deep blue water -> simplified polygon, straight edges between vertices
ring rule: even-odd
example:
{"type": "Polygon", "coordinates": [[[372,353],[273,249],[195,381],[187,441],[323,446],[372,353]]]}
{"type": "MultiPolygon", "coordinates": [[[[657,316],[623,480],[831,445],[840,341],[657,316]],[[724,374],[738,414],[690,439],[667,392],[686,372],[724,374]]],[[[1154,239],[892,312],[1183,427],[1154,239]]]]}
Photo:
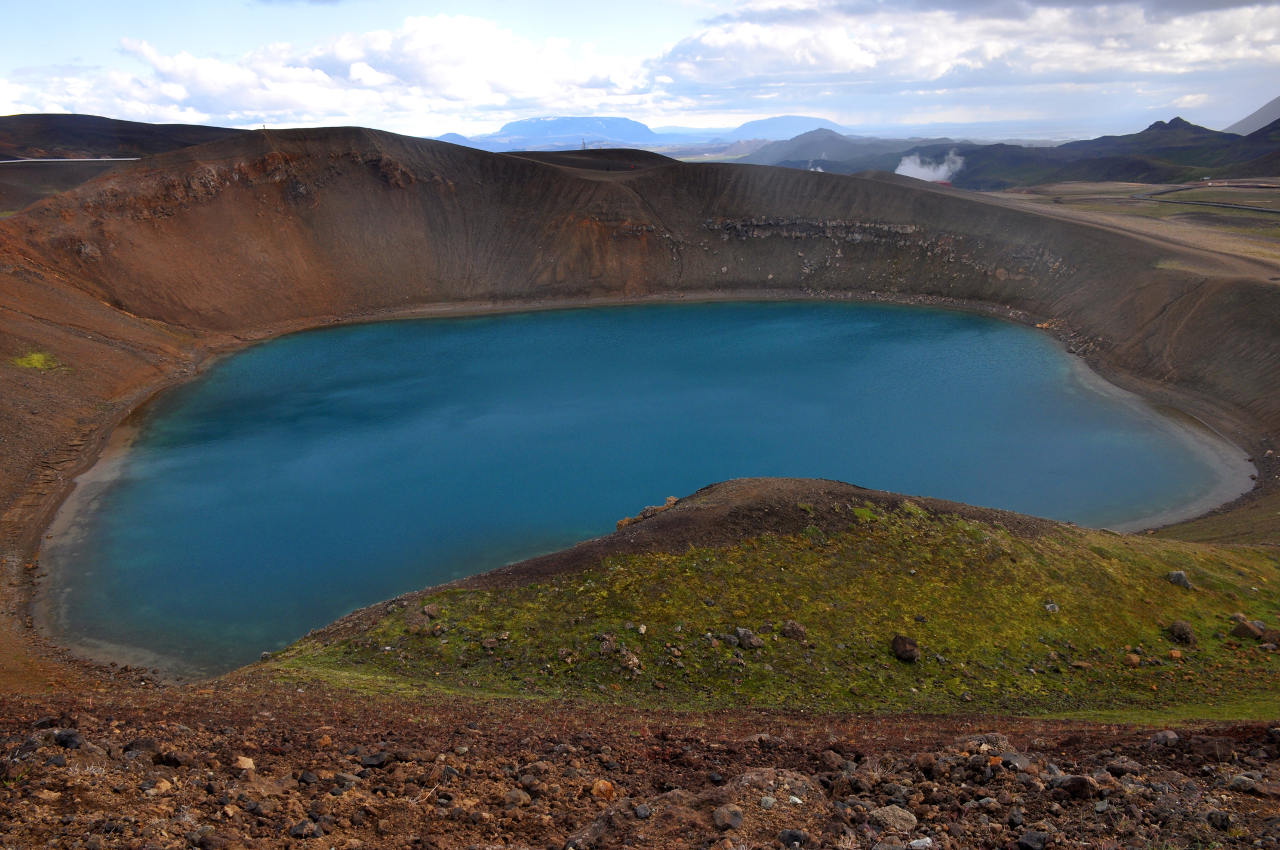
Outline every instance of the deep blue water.
{"type": "Polygon", "coordinates": [[[149,649],[196,668],[215,672],[254,659],[359,606],[612,531],[616,519],[713,482],[739,476],[815,476],[1099,525],[1132,520],[1203,497],[1216,475],[1165,420],[1096,390],[1052,340],[1026,328],[954,312],[834,303],[740,303],[612,308],[361,325],[288,336],[228,357],[196,382],[164,394],[148,411],[141,434],[83,526],[85,535],[56,579],[64,629],[71,637],[149,649]]]}

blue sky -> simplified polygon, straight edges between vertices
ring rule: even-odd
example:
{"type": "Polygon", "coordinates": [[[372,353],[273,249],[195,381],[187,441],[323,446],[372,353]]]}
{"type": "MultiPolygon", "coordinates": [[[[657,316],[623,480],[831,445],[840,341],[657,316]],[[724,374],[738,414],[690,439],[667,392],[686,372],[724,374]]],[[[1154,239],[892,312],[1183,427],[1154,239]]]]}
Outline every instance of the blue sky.
{"type": "Polygon", "coordinates": [[[870,131],[988,124],[1006,133],[1063,138],[1131,131],[1173,115],[1221,129],[1280,94],[1280,4],[1203,0],[1141,0],[1104,5],[1065,0],[657,0],[628,4],[479,0],[436,2],[241,0],[107,4],[75,1],[46,7],[28,3],[4,12],[0,40],[0,112],[81,112],[134,120],[276,127],[356,124],[416,135],[491,133],[510,120],[547,115],[621,115],[658,126],[731,127],[752,119],[785,114],[813,115],[870,131]]]}

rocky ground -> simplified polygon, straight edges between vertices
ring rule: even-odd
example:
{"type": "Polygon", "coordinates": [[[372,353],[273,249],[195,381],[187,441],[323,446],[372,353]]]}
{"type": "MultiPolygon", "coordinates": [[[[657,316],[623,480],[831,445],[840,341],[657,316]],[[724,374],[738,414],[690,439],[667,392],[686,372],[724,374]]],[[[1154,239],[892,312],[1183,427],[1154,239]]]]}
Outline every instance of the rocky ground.
{"type": "Polygon", "coordinates": [[[1005,719],[795,715],[744,710],[707,715],[613,709],[584,703],[486,699],[472,696],[365,697],[253,669],[207,685],[168,687],[119,671],[112,686],[66,698],[0,697],[0,848],[491,847],[819,848],[1279,847],[1280,838],[1280,730],[1263,724],[1165,730],[1005,719]]]}

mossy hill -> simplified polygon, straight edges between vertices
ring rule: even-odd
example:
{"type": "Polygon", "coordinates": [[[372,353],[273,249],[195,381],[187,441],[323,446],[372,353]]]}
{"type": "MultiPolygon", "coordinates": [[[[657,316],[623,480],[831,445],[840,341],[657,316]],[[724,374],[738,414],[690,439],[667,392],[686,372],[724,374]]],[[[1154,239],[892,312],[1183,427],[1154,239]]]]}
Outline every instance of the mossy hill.
{"type": "Polygon", "coordinates": [[[1273,548],[1202,545],[1043,523],[1019,527],[995,512],[986,520],[912,502],[850,499],[820,507],[800,502],[790,507],[816,520],[799,531],[748,536],[734,543],[608,556],[585,568],[492,587],[449,587],[403,597],[353,625],[332,627],[302,640],[270,661],[284,674],[320,677],[356,687],[464,691],[696,709],[755,707],[823,712],[1009,713],[1127,719],[1275,717],[1280,700],[1280,655],[1262,640],[1232,636],[1238,614],[1275,628],[1280,609],[1280,552],[1273,548]],[[918,641],[919,661],[903,662],[889,648],[896,634],[918,641]],[[1194,644],[1175,641],[1168,628],[1177,620],[1190,625],[1194,644]],[[1174,571],[1186,573],[1192,589],[1168,580],[1174,571]]]}

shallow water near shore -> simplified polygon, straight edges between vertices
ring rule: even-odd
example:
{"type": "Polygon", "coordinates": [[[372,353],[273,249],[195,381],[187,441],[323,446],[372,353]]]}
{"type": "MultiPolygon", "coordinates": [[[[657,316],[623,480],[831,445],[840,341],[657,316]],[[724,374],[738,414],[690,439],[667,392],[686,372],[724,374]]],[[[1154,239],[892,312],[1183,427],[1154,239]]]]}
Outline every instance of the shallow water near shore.
{"type": "Polygon", "coordinates": [[[188,673],[215,673],[246,663],[363,604],[486,570],[612,531],[617,518],[716,481],[745,476],[822,477],[1118,529],[1193,515],[1248,489],[1248,465],[1236,449],[1104,383],[1040,332],[978,316],[948,311],[841,303],[790,302],[644,306],[379,323],[293,334],[228,357],[195,382],[165,393],[147,410],[129,449],[98,464],[63,509],[41,558],[52,575],[42,591],[54,632],[75,648],[188,673]]]}

